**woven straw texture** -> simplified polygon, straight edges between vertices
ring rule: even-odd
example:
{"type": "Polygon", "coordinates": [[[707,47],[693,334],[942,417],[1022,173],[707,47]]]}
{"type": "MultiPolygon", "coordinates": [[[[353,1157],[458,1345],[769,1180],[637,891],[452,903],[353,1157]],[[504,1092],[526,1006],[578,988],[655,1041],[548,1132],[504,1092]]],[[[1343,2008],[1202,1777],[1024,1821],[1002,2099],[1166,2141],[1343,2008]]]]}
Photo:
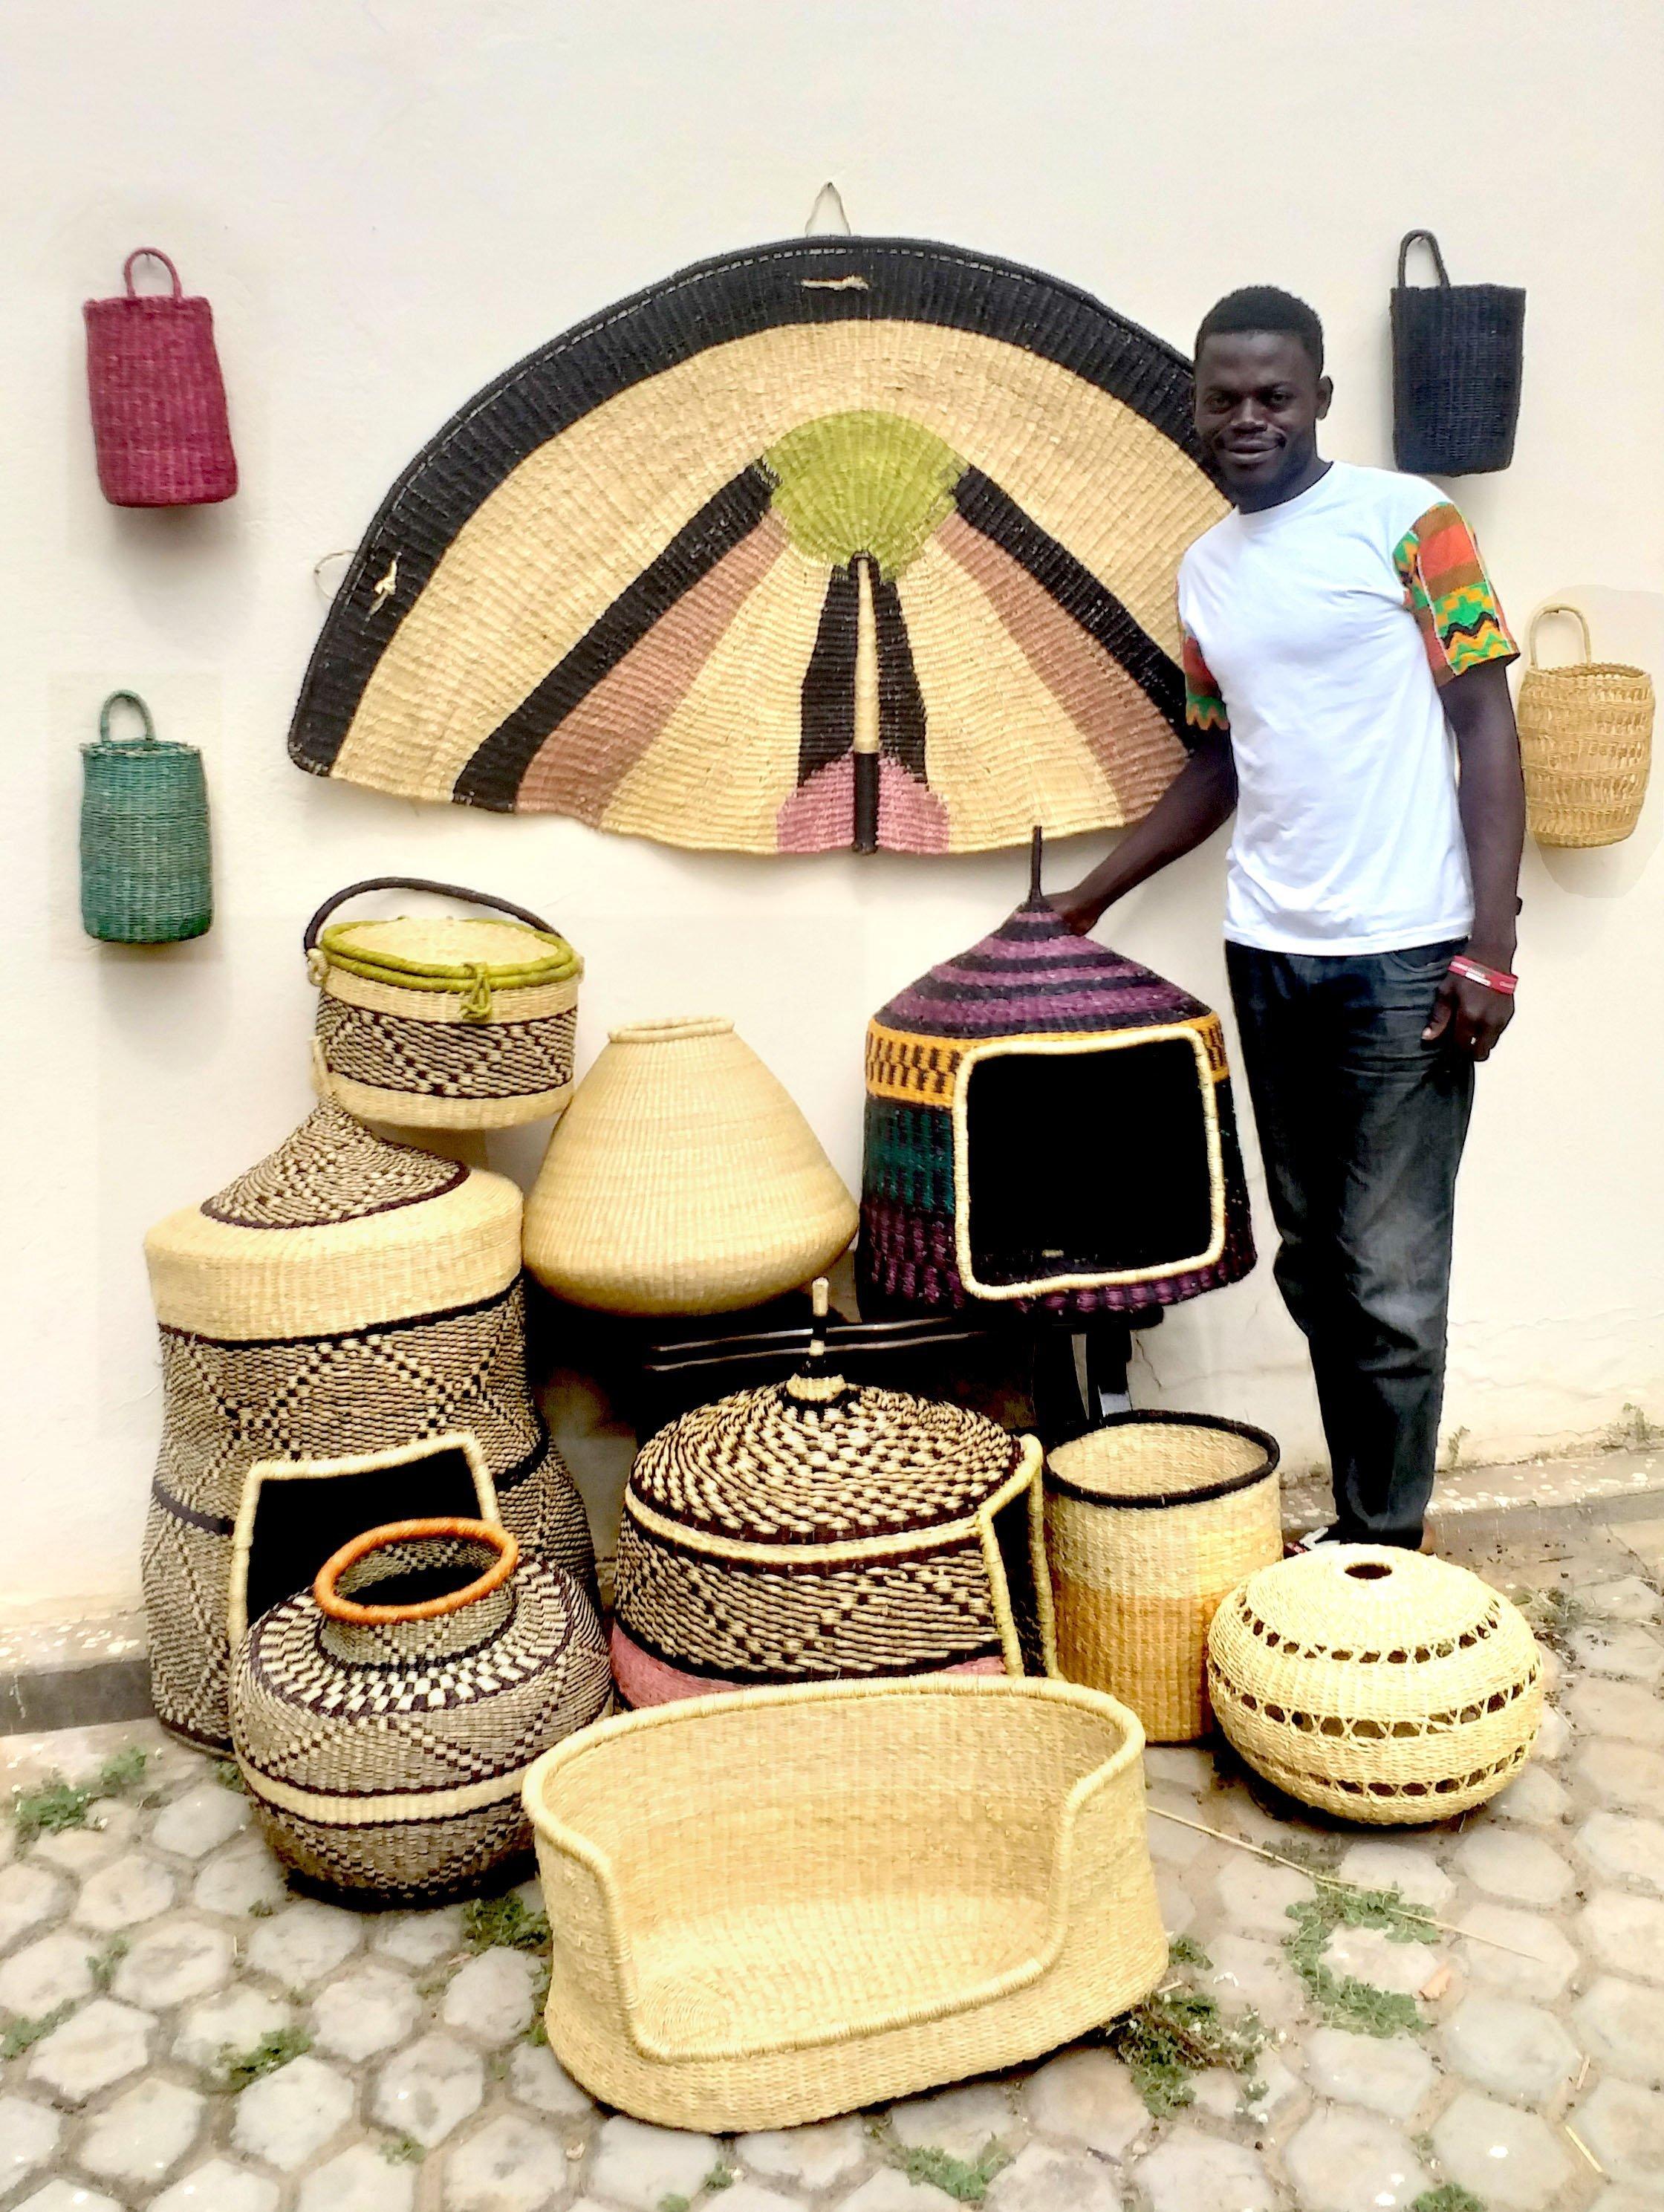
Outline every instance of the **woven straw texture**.
{"type": "Polygon", "coordinates": [[[1069,930],[1036,891],[996,933],[902,991],[874,1017],[867,1031],[865,1158],[859,1278],[868,1308],[959,1308],[976,1297],[1077,1314],[1176,1303],[1246,1275],[1255,1256],[1222,1030],[1216,1014],[1150,970],[1069,930]]]}
{"type": "Polygon", "coordinates": [[[205,933],[212,920],[212,882],[207,793],[201,754],[189,745],[156,738],[148,707],[134,694],[117,691],[103,702],[98,741],[82,746],[83,787],[80,826],[82,923],[88,934],[101,941],[147,944],[183,941],[205,933]],[[122,741],[110,736],[111,711],[119,701],[131,705],[143,719],[143,737],[122,741]]]}
{"type": "Polygon", "coordinates": [[[1019,1674],[1055,1671],[1044,1559],[1040,1449],[971,1411],[890,1390],[853,1387],[814,1366],[785,1383],[738,1394],[684,1414],[643,1447],[627,1486],[618,1549],[612,1662],[622,1697],[634,1706],[758,1685],[959,1670],[1019,1674]]]}
{"type": "Polygon", "coordinates": [[[155,1704],[166,1726],[215,1747],[227,1741],[228,1601],[234,1530],[249,1470],[264,1461],[330,1462],[408,1447],[462,1431],[477,1436],[506,1522],[532,1552],[547,1552],[582,1576],[593,1571],[585,1512],[526,1386],[523,1287],[519,1279],[519,1193],[507,1180],[380,1139],[334,1106],[320,1106],[272,1155],[203,1204],[170,1216],[146,1237],[146,1255],[161,1332],[165,1425],[146,1528],[143,1564],[155,1704]]]}
{"type": "Polygon", "coordinates": [[[1516,712],[1531,833],[1540,844],[1571,848],[1600,847],[1619,842],[1631,834],[1641,813],[1649,775],[1655,695],[1650,675],[1637,666],[1594,662],[1588,622],[1577,608],[1558,605],[1542,608],[1532,620],[1528,637],[1529,665],[1521,682],[1516,712]],[[1545,617],[1564,614],[1578,622],[1583,641],[1582,662],[1545,669],[1537,661],[1537,630],[1545,617]]]}
{"type": "Polygon", "coordinates": [[[288,743],[299,766],[416,799],[564,814],[673,844],[751,851],[981,849],[1022,842],[1036,820],[1061,833],[1121,823],[1145,814],[1186,758],[1174,580],[1183,548],[1225,510],[1201,466],[1189,418],[1190,368],[1180,355],[1084,294],[1036,272],[938,245],[869,239],[781,242],[689,269],[554,340],[469,403],[395,483],[345,578],[308,670],[288,743]]]}
{"type": "Polygon", "coordinates": [[[110,502],[127,507],[166,507],[222,501],[237,490],[237,471],[209,301],[185,295],[173,261],[155,249],[138,249],[124,266],[124,294],[84,303],[89,400],[100,487],[110,502]],[[161,262],[172,279],[171,295],[138,295],[133,290],[133,264],[145,257],[161,262]]]}
{"type": "Polygon", "coordinates": [[[1247,1763],[1291,1796],[1345,1819],[1371,1825],[1444,1820],[1489,1799],[1525,1764],[1538,1734],[1543,1697],[1541,1657],[1527,1622],[1515,1607],[1464,1568],[1400,1550],[1364,1546],[1329,1545],[1254,1573],[1227,1597],[1214,1617],[1208,1644],[1208,1692],[1220,1728],[1247,1763]]]}
{"type": "Polygon", "coordinates": [[[486,905],[503,904],[487,895],[413,878],[382,878],[339,892],[313,916],[304,934],[309,969],[319,989],[313,1060],[317,1091],[355,1115],[410,1127],[499,1128],[560,1114],[570,1098],[580,961],[564,939],[533,918],[502,919],[431,915],[323,925],[325,917],[361,890],[387,886],[453,893],[486,905]]]}
{"type": "Polygon", "coordinates": [[[551,1291],[579,1305],[623,1314],[713,1313],[744,1308],[800,1285],[826,1268],[847,1247],[856,1228],[857,1209],[803,1115],[775,1078],[722,1018],[648,1022],[614,1030],[556,1130],[526,1206],[525,1249],[526,1265],[551,1291]]]}
{"type": "Polygon", "coordinates": [[[1207,1630],[1219,1602],[1242,1579],[1282,1557],[1278,1446],[1263,1431],[1206,1416],[1128,1413],[1050,1454],[1046,1490],[1047,1544],[1052,1573],[1059,1667],[1065,1678],[1114,1693],[1137,1713],[1150,1741],[1181,1741],[1203,1735],[1212,1725],[1205,1684],[1207,1630]]]}
{"type": "Polygon", "coordinates": [[[1400,244],[1398,283],[1391,303],[1394,383],[1394,452],[1398,467],[1411,473],[1451,476],[1505,470],[1511,463],[1521,401],[1526,294],[1522,289],[1491,284],[1451,285],[1436,240],[1430,231],[1409,232],[1400,244]],[[1431,285],[1406,285],[1408,249],[1418,240],[1430,248],[1437,282],[1431,285]]]}
{"type": "Polygon", "coordinates": [[[525,1784],[554,1943],[547,2028],[556,2057],[592,2094],[650,2123],[720,2132],[786,2127],[1013,2065],[1100,2025],[1146,1995],[1167,1964],[1146,1839],[1141,1736],[1134,1717],[1101,1694],[1061,1684],[939,1679],[719,1697],[606,1723],[539,1760],[525,1784]]]}
{"type": "MultiPolygon", "coordinates": [[[[531,1847],[520,1789],[535,1757],[606,1711],[611,1689],[604,1641],[593,1608],[572,1575],[535,1559],[521,1559],[506,1583],[441,1617],[365,1623],[329,1618],[311,1589],[274,1606],[254,1626],[236,1657],[231,1694],[232,1733],[240,1767],[269,1841],[286,1864],[331,1887],[423,1904],[477,1887],[498,1868],[531,1847]]],[[[395,1535],[391,1532],[339,1580],[340,1591],[361,1605],[398,1607],[400,1590],[433,1580],[465,1581],[491,1562],[493,1548],[477,1537],[395,1535]]]]}

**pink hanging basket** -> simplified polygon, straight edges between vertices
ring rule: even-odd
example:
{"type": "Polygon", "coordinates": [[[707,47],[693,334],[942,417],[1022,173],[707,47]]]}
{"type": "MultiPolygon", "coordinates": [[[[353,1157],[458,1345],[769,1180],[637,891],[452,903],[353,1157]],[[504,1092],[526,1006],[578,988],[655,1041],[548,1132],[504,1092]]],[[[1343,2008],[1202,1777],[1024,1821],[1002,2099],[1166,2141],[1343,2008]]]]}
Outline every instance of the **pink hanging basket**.
{"type": "Polygon", "coordinates": [[[167,507],[218,502],[234,495],[238,480],[209,301],[185,295],[172,259],[155,248],[139,248],[124,266],[124,294],[85,303],[89,395],[100,486],[110,502],[124,507],[167,507]],[[133,287],[133,264],[147,256],[163,264],[172,280],[172,294],[137,295],[133,287]]]}

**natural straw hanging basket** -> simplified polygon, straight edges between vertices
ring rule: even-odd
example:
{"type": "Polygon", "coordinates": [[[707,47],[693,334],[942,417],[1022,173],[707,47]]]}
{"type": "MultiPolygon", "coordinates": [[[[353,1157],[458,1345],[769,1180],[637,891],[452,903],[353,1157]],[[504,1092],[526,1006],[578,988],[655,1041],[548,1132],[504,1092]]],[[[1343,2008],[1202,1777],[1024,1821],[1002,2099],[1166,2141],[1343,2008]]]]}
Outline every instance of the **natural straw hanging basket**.
{"type": "Polygon", "coordinates": [[[539,1759],[525,1783],[553,1942],[548,2039],[561,2063],[595,2096],[650,2123],[722,2133],[788,2127],[1018,2064],[1100,2026],[1148,1994],[1168,1960],[1146,1839],[1141,1732],[1133,1714],[1101,1694],[1061,1683],[942,1678],[714,1696],[603,1723],[539,1759]]]}
{"type": "Polygon", "coordinates": [[[1391,1547],[1329,1544],[1254,1574],[1227,1597],[1214,1618],[1208,1644],[1208,1691],[1221,1730],[1250,1766],[1292,1796],[1344,1818],[1372,1825],[1443,1820],[1479,1804],[1502,1789],[1529,1757],[1542,1714],[1541,1655],[1521,1611],[1470,1572],[1445,1561],[1391,1547]]]}
{"type": "Polygon", "coordinates": [[[202,757],[193,746],[157,739],[148,706],[136,694],[121,690],[108,696],[100,711],[99,739],[82,746],[83,789],[80,829],[82,916],[86,933],[100,941],[139,944],[177,942],[204,934],[212,920],[212,885],[208,804],[202,757]],[[118,740],[111,735],[111,710],[120,702],[131,707],[142,719],[143,734],[136,740],[118,740]]]}
{"type": "Polygon", "coordinates": [[[622,1314],[713,1313],[744,1308],[799,1286],[829,1267],[847,1247],[858,1223],[855,1206],[804,1117],[780,1084],[724,1018],[649,1021],[615,1030],[555,1132],[526,1206],[525,1264],[555,1293],[579,1305],[622,1314]]]}
{"type": "Polygon", "coordinates": [[[268,1610],[242,1644],[232,1680],[232,1733],[240,1768],[267,1838],[280,1859],[314,1881],[391,1900],[427,1904],[472,1888],[531,1847],[521,1784],[537,1755],[605,1712],[611,1688],[598,1621],[579,1583],[562,1570],[522,1556],[513,1535],[485,1522],[448,1516],[409,1520],[367,1530],[332,1554],[312,1587],[268,1610]]]}
{"type": "Polygon", "coordinates": [[[100,486],[110,502],[124,507],[166,507],[219,502],[235,493],[238,479],[210,304],[204,297],[186,297],[172,259],[155,248],[140,248],[129,256],[123,270],[124,294],[84,303],[89,398],[100,486]],[[170,295],[137,295],[133,285],[134,263],[147,258],[161,263],[172,281],[170,295]]]}
{"type": "Polygon", "coordinates": [[[1593,661],[1588,622],[1576,606],[1558,603],[1544,607],[1532,618],[1528,635],[1529,665],[1518,690],[1517,718],[1531,834],[1544,846],[1590,848],[1616,843],[1633,832],[1643,805],[1649,777],[1655,704],[1653,679],[1640,667],[1593,661]],[[1551,668],[1538,665],[1535,637],[1541,620],[1556,614],[1575,619],[1582,630],[1584,658],[1581,663],[1551,668]]]}
{"type": "Polygon", "coordinates": [[[1205,1415],[1129,1412],[1051,1453],[1046,1483],[1047,1540],[1053,1580],[1059,1665],[1065,1678],[1108,1692],[1133,1707],[1152,1741],[1183,1741],[1204,1735],[1211,1723],[1204,1682],[1208,1626],[1221,1599],[1246,1576],[1282,1557],[1278,1445],[1258,1429],[1205,1415]]]}
{"type": "Polygon", "coordinates": [[[335,893],[307,922],[303,939],[309,970],[319,990],[313,1057],[318,1092],[358,1115],[411,1127],[499,1129],[560,1114],[570,1097],[580,960],[566,940],[527,910],[489,895],[422,878],[370,878],[335,893]],[[362,893],[386,889],[420,890],[493,908],[506,920],[431,915],[324,925],[340,905],[362,893]]]}

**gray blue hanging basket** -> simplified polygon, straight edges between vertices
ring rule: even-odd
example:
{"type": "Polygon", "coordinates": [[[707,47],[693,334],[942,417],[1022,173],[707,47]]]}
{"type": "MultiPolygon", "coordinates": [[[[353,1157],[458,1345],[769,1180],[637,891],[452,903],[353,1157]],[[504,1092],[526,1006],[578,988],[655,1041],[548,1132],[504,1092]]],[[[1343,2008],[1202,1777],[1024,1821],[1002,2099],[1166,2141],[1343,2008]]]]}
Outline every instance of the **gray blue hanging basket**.
{"type": "Polygon", "coordinates": [[[157,739],[147,705],[131,692],[118,691],[107,697],[100,711],[99,739],[82,747],[84,776],[81,823],[82,916],[88,934],[104,942],[151,944],[180,941],[205,933],[212,920],[212,888],[207,794],[201,754],[189,744],[157,739]],[[111,709],[123,701],[135,708],[143,722],[143,735],[135,741],[113,738],[110,730],[111,709]]]}

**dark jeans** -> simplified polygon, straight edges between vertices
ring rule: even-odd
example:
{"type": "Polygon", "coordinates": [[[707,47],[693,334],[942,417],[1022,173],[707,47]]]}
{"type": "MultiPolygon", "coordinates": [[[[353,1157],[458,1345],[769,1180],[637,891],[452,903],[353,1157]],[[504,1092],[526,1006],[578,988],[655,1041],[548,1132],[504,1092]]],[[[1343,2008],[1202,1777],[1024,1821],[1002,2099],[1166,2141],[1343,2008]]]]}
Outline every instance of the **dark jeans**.
{"type": "Polygon", "coordinates": [[[1338,1534],[1346,1540],[1418,1546],[1433,1482],[1444,1375],[1454,1183],[1470,1115],[1474,1066],[1467,1054],[1421,1039],[1456,940],[1366,956],[1284,955],[1227,945],[1228,967],[1274,1220],[1281,1239],[1274,1272],[1289,1310],[1308,1340],[1331,1462],[1338,1534]]]}

